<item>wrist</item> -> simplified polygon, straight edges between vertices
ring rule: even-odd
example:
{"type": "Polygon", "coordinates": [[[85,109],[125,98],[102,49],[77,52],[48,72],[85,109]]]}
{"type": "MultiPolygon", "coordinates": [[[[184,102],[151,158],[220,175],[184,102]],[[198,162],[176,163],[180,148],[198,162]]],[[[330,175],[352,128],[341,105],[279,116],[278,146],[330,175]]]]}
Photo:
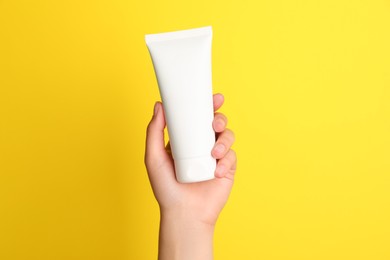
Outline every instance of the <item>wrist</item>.
{"type": "Polygon", "coordinates": [[[211,214],[206,214],[205,210],[198,210],[184,207],[180,207],[172,209],[162,209],[160,206],[160,221],[169,222],[173,222],[177,225],[179,225],[183,228],[195,229],[199,229],[211,231],[214,231],[215,223],[214,218],[209,216],[211,214]]]}
{"type": "Polygon", "coordinates": [[[163,260],[167,259],[174,260],[178,259],[179,260],[183,259],[194,260],[200,259],[205,260],[213,259],[213,251],[212,249],[213,245],[214,225],[212,224],[206,223],[196,218],[189,212],[185,210],[176,210],[174,211],[161,211],[159,246],[159,260],[163,260]]]}

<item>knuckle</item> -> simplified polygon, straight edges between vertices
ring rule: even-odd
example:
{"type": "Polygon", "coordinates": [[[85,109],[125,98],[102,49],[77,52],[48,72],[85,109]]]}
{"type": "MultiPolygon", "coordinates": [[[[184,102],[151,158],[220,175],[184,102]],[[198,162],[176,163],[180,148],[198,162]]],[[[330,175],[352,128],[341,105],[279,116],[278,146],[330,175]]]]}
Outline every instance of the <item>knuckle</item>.
{"type": "Polygon", "coordinates": [[[234,143],[235,141],[235,135],[233,131],[227,128],[226,130],[225,128],[225,134],[226,132],[225,136],[227,140],[231,143],[234,143]]]}
{"type": "Polygon", "coordinates": [[[230,152],[232,160],[232,165],[231,163],[232,167],[232,170],[235,171],[237,167],[237,156],[235,151],[234,150],[230,150],[230,152]]]}
{"type": "Polygon", "coordinates": [[[236,161],[237,158],[236,151],[232,149],[230,149],[230,153],[232,158],[236,161]]]}
{"type": "Polygon", "coordinates": [[[222,113],[218,112],[215,113],[215,118],[218,119],[222,119],[223,121],[227,121],[227,117],[222,113]]]}
{"type": "Polygon", "coordinates": [[[236,160],[236,155],[234,151],[233,150],[229,150],[228,155],[229,156],[227,156],[231,164],[233,164],[236,160]]]}

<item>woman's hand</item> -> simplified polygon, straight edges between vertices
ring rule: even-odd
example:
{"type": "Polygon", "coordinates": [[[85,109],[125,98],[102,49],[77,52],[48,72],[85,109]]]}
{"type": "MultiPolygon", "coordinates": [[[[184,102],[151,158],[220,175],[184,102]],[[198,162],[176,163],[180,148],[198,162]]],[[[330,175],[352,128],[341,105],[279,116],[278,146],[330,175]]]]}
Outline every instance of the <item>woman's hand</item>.
{"type": "MultiPolygon", "coordinates": [[[[152,189],[160,207],[161,216],[160,239],[160,259],[212,259],[212,237],[215,223],[228,198],[232,188],[236,167],[236,154],[231,148],[234,141],[234,133],[227,128],[227,117],[220,113],[214,113],[213,128],[217,134],[217,138],[214,148],[210,152],[217,161],[217,166],[214,179],[207,181],[195,183],[180,183],[176,181],[173,159],[170,152],[169,144],[165,148],[164,131],[166,124],[162,103],[156,102],[154,110],[154,115],[148,126],[146,142],[145,162],[152,189]],[[177,258],[169,254],[174,249],[171,247],[188,247],[192,248],[184,251],[190,251],[190,255],[177,258]],[[199,250],[203,254],[197,258],[196,254],[199,250]],[[204,244],[205,248],[193,248],[204,244]],[[203,242],[199,244],[198,238],[203,242]]],[[[220,93],[213,96],[215,112],[222,106],[224,99],[220,93]]],[[[179,251],[184,252],[176,248],[179,251]]]]}

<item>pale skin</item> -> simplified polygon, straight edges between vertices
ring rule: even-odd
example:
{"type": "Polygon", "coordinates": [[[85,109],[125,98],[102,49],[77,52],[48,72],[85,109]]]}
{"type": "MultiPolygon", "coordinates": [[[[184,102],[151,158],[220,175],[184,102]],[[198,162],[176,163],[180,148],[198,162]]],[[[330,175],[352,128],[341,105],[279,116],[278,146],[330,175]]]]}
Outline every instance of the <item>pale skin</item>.
{"type": "Polygon", "coordinates": [[[165,147],[164,132],[166,125],[163,106],[160,102],[156,102],[153,116],[148,126],[147,131],[145,158],[145,163],[152,188],[160,208],[160,217],[159,251],[158,260],[206,260],[213,259],[213,237],[216,221],[228,198],[233,185],[236,168],[236,154],[231,148],[234,142],[234,133],[227,127],[227,118],[221,113],[215,112],[223,105],[224,97],[220,94],[214,94],[213,99],[215,113],[213,123],[214,130],[217,134],[217,139],[214,148],[210,152],[217,161],[217,167],[215,173],[216,178],[208,181],[186,184],[177,182],[169,144],[165,147]]]}

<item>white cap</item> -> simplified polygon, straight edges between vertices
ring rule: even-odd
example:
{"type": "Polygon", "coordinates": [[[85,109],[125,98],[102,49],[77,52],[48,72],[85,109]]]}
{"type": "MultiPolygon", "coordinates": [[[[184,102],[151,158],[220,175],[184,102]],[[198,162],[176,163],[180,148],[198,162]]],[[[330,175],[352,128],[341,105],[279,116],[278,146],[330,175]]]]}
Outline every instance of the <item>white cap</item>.
{"type": "Polygon", "coordinates": [[[210,154],[209,156],[190,158],[188,159],[174,160],[177,180],[181,183],[186,183],[199,182],[208,180],[213,179],[216,167],[216,161],[210,154]]]}

